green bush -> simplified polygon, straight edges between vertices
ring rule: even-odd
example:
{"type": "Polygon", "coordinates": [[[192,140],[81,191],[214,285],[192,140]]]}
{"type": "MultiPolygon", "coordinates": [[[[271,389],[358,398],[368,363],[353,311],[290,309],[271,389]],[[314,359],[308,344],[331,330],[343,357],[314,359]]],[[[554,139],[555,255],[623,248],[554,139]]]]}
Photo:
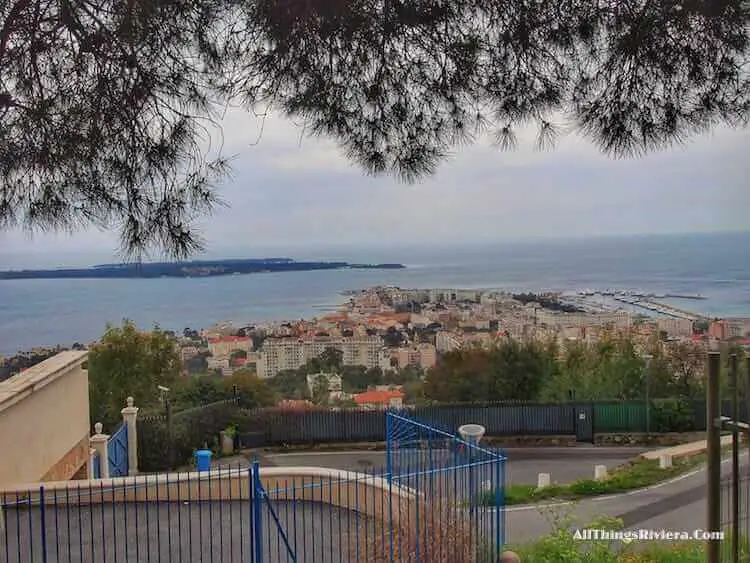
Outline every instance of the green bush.
{"type": "MultiPolygon", "coordinates": [[[[233,400],[217,402],[172,414],[171,449],[175,466],[179,467],[192,463],[193,451],[207,447],[213,450],[216,456],[219,452],[219,434],[231,425],[236,424],[237,414],[240,410],[233,400]]],[[[138,421],[138,446],[139,469],[146,472],[166,471],[170,469],[170,440],[165,416],[147,418],[138,421]]]]}
{"type": "MultiPolygon", "coordinates": [[[[704,563],[706,559],[706,542],[693,541],[681,542],[640,542],[625,543],[618,540],[588,540],[576,539],[572,532],[573,528],[582,528],[618,531],[624,529],[622,520],[605,517],[584,526],[577,525],[572,517],[552,514],[551,518],[554,532],[534,542],[508,548],[519,554],[523,563],[549,563],[553,562],[570,563],[704,563]]],[[[744,536],[740,542],[740,560],[745,560],[750,552],[750,543],[744,536]]],[[[731,541],[727,537],[721,544],[724,557],[721,560],[729,560],[729,548],[731,541]]]]}
{"type": "Polygon", "coordinates": [[[690,401],[680,398],[662,399],[653,402],[651,412],[651,431],[658,433],[675,432],[688,432],[696,430],[695,423],[693,406],[690,401]]]}

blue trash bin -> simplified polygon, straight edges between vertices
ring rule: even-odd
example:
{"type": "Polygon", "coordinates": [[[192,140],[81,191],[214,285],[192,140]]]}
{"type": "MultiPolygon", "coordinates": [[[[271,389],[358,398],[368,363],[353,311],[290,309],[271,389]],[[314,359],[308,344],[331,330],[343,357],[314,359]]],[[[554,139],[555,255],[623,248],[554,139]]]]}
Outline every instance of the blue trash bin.
{"type": "Polygon", "coordinates": [[[211,466],[212,450],[199,450],[195,452],[196,465],[197,471],[209,471],[211,466]]]}

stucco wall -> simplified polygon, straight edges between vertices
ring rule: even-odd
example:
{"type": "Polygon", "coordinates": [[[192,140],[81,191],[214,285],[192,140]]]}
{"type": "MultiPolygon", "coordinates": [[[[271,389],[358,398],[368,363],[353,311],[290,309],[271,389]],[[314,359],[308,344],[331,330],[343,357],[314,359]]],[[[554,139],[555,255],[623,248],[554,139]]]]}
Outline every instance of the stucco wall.
{"type": "MultiPolygon", "coordinates": [[[[201,473],[193,473],[146,475],[96,480],[93,489],[89,481],[46,483],[44,487],[44,503],[61,507],[67,504],[82,505],[118,502],[214,501],[250,499],[250,481],[248,470],[234,470],[228,469],[201,473]]],[[[385,519],[387,510],[394,505],[388,499],[400,504],[416,502],[419,496],[411,489],[390,484],[384,479],[376,476],[321,467],[265,467],[260,469],[260,480],[271,499],[320,502],[345,509],[356,509],[359,513],[379,519],[385,519]]],[[[24,501],[41,502],[38,484],[31,483],[12,487],[0,487],[0,491],[8,503],[24,501]]]]}
{"type": "Polygon", "coordinates": [[[0,451],[3,457],[0,467],[0,487],[18,483],[26,483],[45,480],[64,480],[72,478],[88,460],[89,412],[88,375],[82,367],[86,359],[86,352],[65,351],[5,381],[0,383],[0,451]]]}

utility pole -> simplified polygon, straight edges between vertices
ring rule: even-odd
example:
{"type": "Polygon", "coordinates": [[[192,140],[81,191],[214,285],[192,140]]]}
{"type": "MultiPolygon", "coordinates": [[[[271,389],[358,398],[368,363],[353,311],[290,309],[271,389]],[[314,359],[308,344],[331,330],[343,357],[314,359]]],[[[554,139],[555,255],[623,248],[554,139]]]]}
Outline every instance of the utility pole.
{"type": "Polygon", "coordinates": [[[650,392],[650,369],[652,357],[651,355],[644,355],[645,365],[645,385],[646,419],[646,433],[648,438],[650,435],[650,421],[651,417],[650,392]]]}
{"type": "MultiPolygon", "coordinates": [[[[721,528],[721,507],[720,503],[721,483],[721,430],[720,377],[721,357],[719,351],[708,352],[706,422],[707,444],[707,531],[712,532],[718,532],[721,528]]],[[[720,563],[720,544],[718,539],[713,539],[708,542],[707,549],[707,563],[720,563]]]]}

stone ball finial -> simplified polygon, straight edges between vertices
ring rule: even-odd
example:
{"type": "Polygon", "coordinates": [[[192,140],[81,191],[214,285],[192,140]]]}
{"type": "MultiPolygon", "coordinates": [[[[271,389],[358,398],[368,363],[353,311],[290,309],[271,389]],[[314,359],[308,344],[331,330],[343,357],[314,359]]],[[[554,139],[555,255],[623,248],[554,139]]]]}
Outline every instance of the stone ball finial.
{"type": "Polygon", "coordinates": [[[102,434],[103,428],[103,427],[102,423],[98,422],[96,424],[95,422],[94,429],[96,434],[102,434]]]}
{"type": "Polygon", "coordinates": [[[132,396],[128,396],[126,400],[127,407],[129,407],[129,408],[134,406],[134,400],[132,396]]]}
{"type": "Polygon", "coordinates": [[[504,551],[500,556],[497,563],[521,563],[520,556],[516,553],[512,551],[504,551]]]}

